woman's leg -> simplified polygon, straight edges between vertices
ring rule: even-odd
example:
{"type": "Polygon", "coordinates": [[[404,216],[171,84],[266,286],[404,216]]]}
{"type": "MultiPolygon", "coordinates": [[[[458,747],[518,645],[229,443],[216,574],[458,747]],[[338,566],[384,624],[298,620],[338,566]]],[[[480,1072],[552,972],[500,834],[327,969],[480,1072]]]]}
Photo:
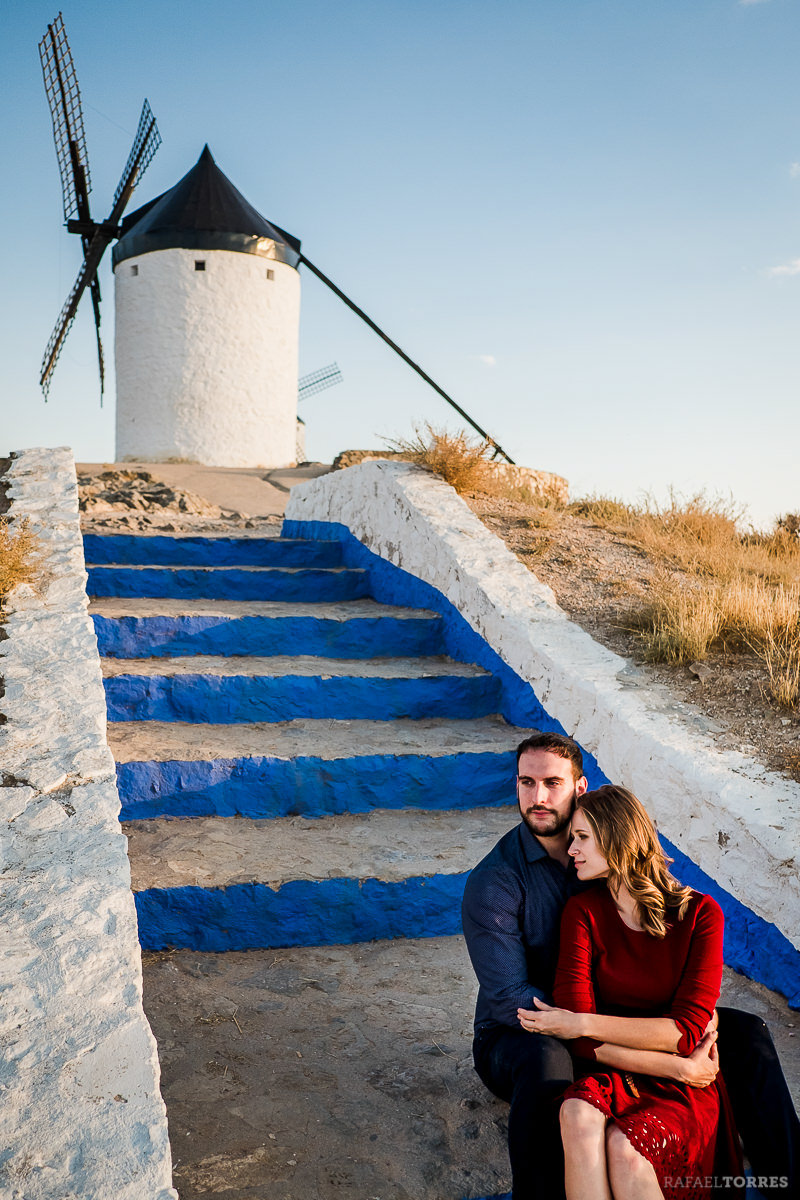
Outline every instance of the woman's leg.
{"type": "Polygon", "coordinates": [[[608,1175],[614,1200],[663,1200],[663,1193],[660,1187],[652,1164],[637,1151],[619,1126],[609,1121],[606,1131],[605,1147],[608,1167],[608,1175]]]}
{"type": "Polygon", "coordinates": [[[587,1101],[569,1098],[562,1103],[560,1117],[565,1163],[565,1189],[567,1200],[612,1200],[606,1160],[605,1138],[606,1116],[587,1101]]]}

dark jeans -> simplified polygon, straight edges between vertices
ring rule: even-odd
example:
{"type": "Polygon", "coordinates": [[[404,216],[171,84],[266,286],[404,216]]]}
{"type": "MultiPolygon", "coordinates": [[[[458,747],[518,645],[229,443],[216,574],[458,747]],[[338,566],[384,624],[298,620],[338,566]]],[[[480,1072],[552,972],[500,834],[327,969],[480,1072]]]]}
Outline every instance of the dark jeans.
{"type": "Polygon", "coordinates": [[[475,1068],[483,1083],[498,1097],[509,1102],[508,1143],[512,1175],[512,1200],[564,1200],[564,1163],[559,1121],[560,1100],[563,1092],[573,1080],[573,1069],[571,1057],[565,1045],[557,1039],[503,1026],[479,1032],[473,1044],[475,1068]]]}
{"type": "MultiPolygon", "coordinates": [[[[475,1069],[482,1081],[496,1096],[510,1103],[508,1141],[513,1185],[512,1200],[563,1200],[563,1155],[558,1116],[560,1096],[573,1079],[572,1061],[565,1045],[557,1040],[510,1027],[500,1026],[479,1032],[473,1044],[475,1069]]],[[[751,1014],[732,1009],[719,1008],[719,1044],[724,1076],[739,1133],[756,1176],[787,1176],[789,1188],[760,1189],[766,1199],[787,1200],[800,1194],[800,1127],[772,1039],[764,1022],[751,1014]]]]}
{"type": "Polygon", "coordinates": [[[755,1176],[783,1176],[788,1179],[789,1187],[759,1189],[765,1200],[786,1200],[800,1195],[800,1126],[772,1038],[764,1022],[752,1014],[735,1009],[719,1008],[719,1046],[721,1069],[731,1103],[737,1128],[755,1176]]]}

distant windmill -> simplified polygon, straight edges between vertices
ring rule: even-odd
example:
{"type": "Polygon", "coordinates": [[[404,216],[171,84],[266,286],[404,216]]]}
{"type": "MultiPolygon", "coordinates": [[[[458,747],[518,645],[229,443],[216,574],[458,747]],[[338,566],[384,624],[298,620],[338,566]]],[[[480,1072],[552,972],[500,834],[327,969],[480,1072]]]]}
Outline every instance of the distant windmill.
{"type": "Polygon", "coordinates": [[[338,364],[334,363],[301,377],[298,382],[298,401],[302,400],[336,385],[342,381],[342,374],[338,364]]]}
{"type": "Polygon", "coordinates": [[[81,237],[84,261],[45,350],[41,368],[40,383],[47,398],[53,371],[85,290],[91,291],[97,341],[101,396],[104,389],[104,360],[100,329],[100,288],[97,274],[100,262],[109,244],[119,236],[119,222],[133,191],[161,142],[155,119],[145,99],[138,128],[126,165],[114,195],[110,214],[104,221],[96,222],[91,218],[89,200],[91,182],[78,83],[61,13],[58,13],[39,45],[46,93],[51,112],[56,150],[62,185],[64,214],[68,231],[81,237]]]}

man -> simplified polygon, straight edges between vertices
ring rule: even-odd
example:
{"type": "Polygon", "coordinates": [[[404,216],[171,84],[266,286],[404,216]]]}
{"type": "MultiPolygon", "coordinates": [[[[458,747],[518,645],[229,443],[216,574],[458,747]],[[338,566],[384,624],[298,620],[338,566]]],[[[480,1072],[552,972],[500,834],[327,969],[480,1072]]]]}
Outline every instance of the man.
{"type": "MultiPolygon", "coordinates": [[[[517,1010],[534,1010],[534,997],[549,1004],[558,955],[560,916],[567,899],[581,888],[568,855],[569,825],[577,797],[587,790],[581,751],[571,738],[544,732],[525,739],[517,749],[517,794],[522,822],[503,837],[471,873],[465,889],[462,914],[467,947],[480,985],[475,1015],[474,1064],[481,1079],[496,1096],[510,1102],[508,1137],[514,1200],[556,1200],[563,1195],[563,1157],[558,1118],[558,1099],[574,1077],[567,1043],[522,1029],[517,1010]]],[[[800,1128],[771,1037],[762,1020],[733,1009],[719,1009],[719,1038],[723,1046],[724,1074],[738,1128],[755,1175],[782,1178],[778,1188],[761,1188],[765,1197],[799,1196],[800,1128]]],[[[719,1071],[715,1032],[708,1032],[689,1058],[675,1057],[675,1078],[691,1086],[707,1086],[719,1071]]],[[[624,1069],[636,1072],[641,1051],[625,1050],[624,1069]]],[[[598,1061],[603,1062],[603,1046],[596,1051],[598,1061]]]]}

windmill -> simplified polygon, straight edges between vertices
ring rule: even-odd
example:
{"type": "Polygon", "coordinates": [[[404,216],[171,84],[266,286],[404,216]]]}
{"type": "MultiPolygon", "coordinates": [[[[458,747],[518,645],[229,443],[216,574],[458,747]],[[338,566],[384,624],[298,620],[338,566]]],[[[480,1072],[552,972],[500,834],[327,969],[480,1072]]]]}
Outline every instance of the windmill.
{"type": "MultiPolygon", "coordinates": [[[[342,382],[342,373],[336,362],[316,370],[298,379],[298,402],[304,399],[319,393],[342,382]]],[[[298,462],[305,461],[305,421],[298,415],[297,420],[297,434],[296,449],[298,462]]]]}
{"type": "Polygon", "coordinates": [[[81,237],[84,261],[48,342],[42,362],[40,380],[46,401],[55,366],[84,292],[89,289],[92,300],[97,343],[101,398],[104,390],[104,358],[100,330],[100,292],[98,269],[106,249],[119,234],[119,223],[133,191],[161,143],[155,119],[145,98],[133,145],[112,201],[111,211],[105,221],[97,222],[91,218],[89,202],[91,183],[79,87],[62,17],[60,12],[47,30],[39,45],[46,94],[51,112],[56,151],[62,186],[64,215],[67,231],[81,237]]]}
{"type": "Polygon", "coordinates": [[[342,382],[342,374],[338,364],[333,363],[301,377],[298,381],[298,401],[319,393],[342,382]]]}

